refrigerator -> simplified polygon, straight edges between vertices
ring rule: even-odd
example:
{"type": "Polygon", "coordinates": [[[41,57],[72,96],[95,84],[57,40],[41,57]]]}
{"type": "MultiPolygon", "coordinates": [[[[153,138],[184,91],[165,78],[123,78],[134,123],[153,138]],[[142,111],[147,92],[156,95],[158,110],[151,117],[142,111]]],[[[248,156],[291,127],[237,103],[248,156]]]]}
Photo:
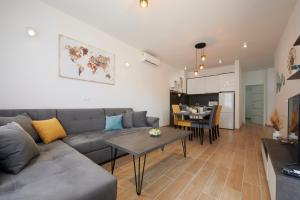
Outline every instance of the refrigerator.
{"type": "Polygon", "coordinates": [[[235,127],[235,93],[233,92],[223,92],[219,93],[219,105],[222,105],[221,115],[220,124],[220,128],[229,129],[234,129],[235,127]]]}

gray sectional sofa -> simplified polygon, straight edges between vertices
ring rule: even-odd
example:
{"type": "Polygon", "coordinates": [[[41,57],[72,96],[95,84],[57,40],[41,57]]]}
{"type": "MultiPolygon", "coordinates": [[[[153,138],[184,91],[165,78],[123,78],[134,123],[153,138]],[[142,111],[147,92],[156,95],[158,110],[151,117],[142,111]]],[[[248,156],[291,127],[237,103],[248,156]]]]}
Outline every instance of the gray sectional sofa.
{"type": "MultiPolygon", "coordinates": [[[[111,200],[116,199],[117,193],[117,179],[97,164],[109,161],[111,157],[111,148],[105,144],[102,140],[104,136],[112,134],[124,134],[146,128],[159,126],[159,118],[147,117],[147,127],[136,127],[114,131],[105,131],[105,117],[119,114],[133,110],[130,108],[102,108],[97,109],[29,109],[7,110],[0,110],[0,116],[15,116],[19,114],[26,113],[34,120],[42,120],[57,117],[67,132],[67,137],[49,144],[37,143],[40,150],[40,155],[32,160],[22,171],[15,175],[0,171],[0,199],[13,200],[42,200],[51,200],[55,199],[72,200],[98,200],[96,199],[111,200]]],[[[119,157],[125,153],[119,150],[119,157]]]]}

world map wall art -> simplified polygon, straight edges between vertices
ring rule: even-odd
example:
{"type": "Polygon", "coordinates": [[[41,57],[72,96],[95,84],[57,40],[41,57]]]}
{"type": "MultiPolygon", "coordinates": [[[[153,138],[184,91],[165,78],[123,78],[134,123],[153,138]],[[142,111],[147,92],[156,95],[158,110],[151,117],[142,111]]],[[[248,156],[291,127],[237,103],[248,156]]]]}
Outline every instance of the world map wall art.
{"type": "Polygon", "coordinates": [[[115,59],[114,54],[101,50],[68,37],[59,34],[59,74],[61,77],[95,82],[109,84],[114,84],[115,80],[115,59]]]}

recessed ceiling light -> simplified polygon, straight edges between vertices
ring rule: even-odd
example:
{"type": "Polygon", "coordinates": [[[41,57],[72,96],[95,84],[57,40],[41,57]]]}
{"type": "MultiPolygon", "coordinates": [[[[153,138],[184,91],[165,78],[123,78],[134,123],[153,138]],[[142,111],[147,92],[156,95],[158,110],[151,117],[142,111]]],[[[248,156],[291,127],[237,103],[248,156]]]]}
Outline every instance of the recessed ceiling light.
{"type": "Polygon", "coordinates": [[[243,48],[247,48],[248,47],[247,42],[244,42],[243,44],[243,48]]]}
{"type": "Polygon", "coordinates": [[[130,65],[127,61],[125,64],[126,67],[129,67],[130,65]]]}
{"type": "Polygon", "coordinates": [[[222,60],[220,58],[218,62],[220,63],[218,64],[222,64],[222,60]]]}
{"type": "Polygon", "coordinates": [[[28,36],[33,37],[37,35],[37,34],[36,30],[31,27],[27,27],[26,30],[26,31],[28,35],[28,36]]]}
{"type": "Polygon", "coordinates": [[[148,0],[140,0],[140,5],[143,9],[144,8],[148,7],[148,0]]]}

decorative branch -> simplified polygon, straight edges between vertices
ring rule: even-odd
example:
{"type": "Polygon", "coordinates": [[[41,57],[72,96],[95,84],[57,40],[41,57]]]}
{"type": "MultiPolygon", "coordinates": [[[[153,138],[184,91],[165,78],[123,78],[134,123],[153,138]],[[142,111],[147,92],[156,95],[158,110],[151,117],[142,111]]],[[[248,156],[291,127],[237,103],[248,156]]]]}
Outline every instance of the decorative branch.
{"type": "Polygon", "coordinates": [[[280,131],[280,130],[282,127],[282,122],[280,118],[277,110],[275,109],[272,114],[270,118],[270,123],[271,121],[272,126],[276,131],[280,131]]]}

